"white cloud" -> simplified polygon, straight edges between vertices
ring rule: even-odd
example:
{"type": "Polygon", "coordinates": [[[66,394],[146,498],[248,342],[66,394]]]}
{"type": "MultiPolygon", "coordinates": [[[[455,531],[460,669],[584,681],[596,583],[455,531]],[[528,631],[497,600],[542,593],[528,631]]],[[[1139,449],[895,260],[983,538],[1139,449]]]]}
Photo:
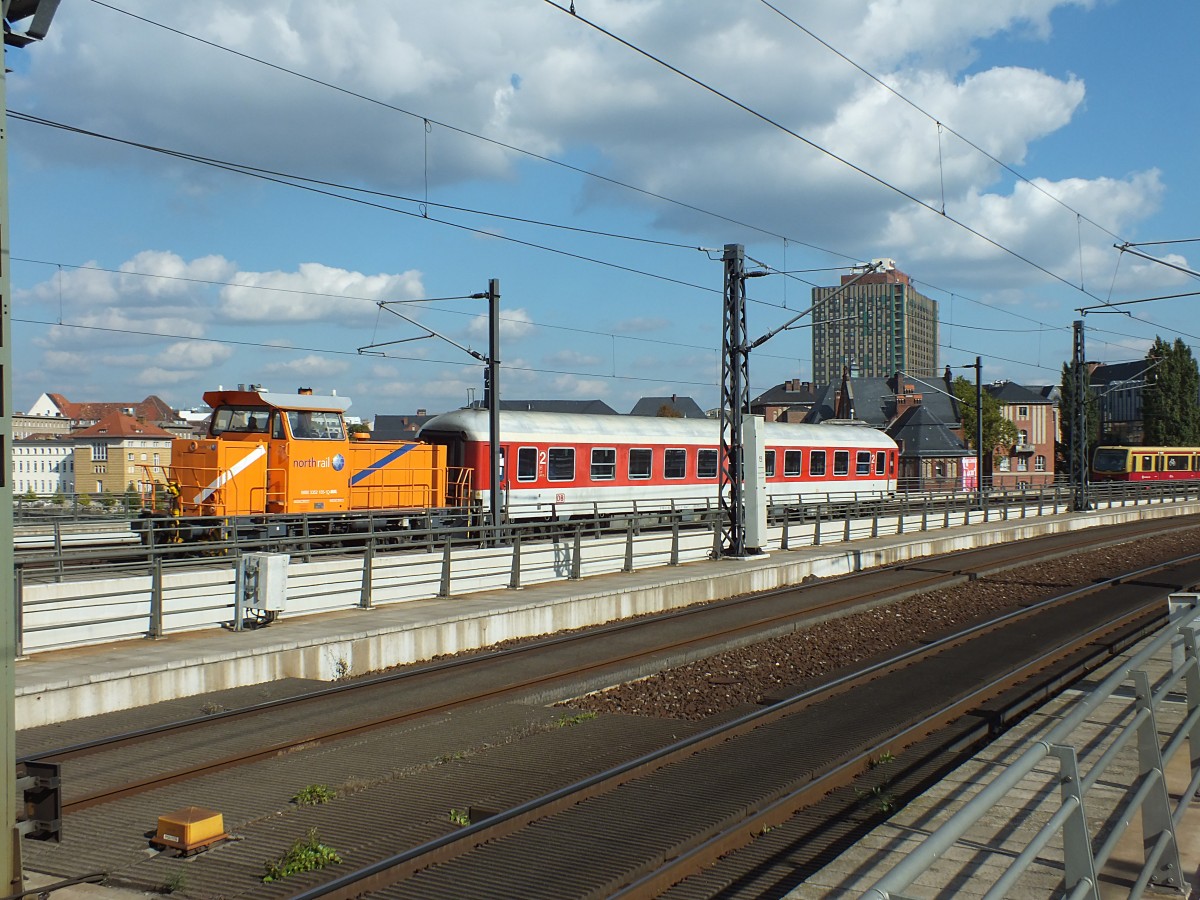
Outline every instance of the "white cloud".
{"type": "Polygon", "coordinates": [[[158,355],[157,361],[160,366],[183,370],[198,370],[211,368],[223,364],[231,358],[234,352],[231,347],[210,341],[185,341],[172,344],[158,355]]]}
{"type": "Polygon", "coordinates": [[[611,389],[611,385],[607,380],[569,375],[561,375],[553,378],[551,382],[554,389],[554,394],[550,399],[579,399],[602,398],[609,396],[611,389]]]}
{"type": "Polygon", "coordinates": [[[323,378],[327,379],[347,372],[351,368],[348,362],[315,354],[310,354],[303,357],[282,362],[269,364],[263,367],[263,371],[270,375],[286,375],[291,377],[310,378],[323,378]]]}
{"type": "MultiPolygon", "coordinates": [[[[512,309],[501,307],[500,314],[500,337],[503,349],[503,342],[511,340],[518,340],[530,334],[534,327],[529,312],[523,308],[512,309]]],[[[489,333],[489,320],[486,314],[473,317],[468,326],[468,334],[476,340],[487,340],[489,333]]]]}
{"type": "Polygon", "coordinates": [[[157,366],[153,366],[140,371],[133,377],[133,383],[151,389],[156,389],[161,386],[181,384],[190,381],[195,378],[195,373],[187,370],[157,366]]]}
{"type": "Polygon", "coordinates": [[[367,275],[317,263],[301,263],[295,272],[239,272],[232,276],[233,285],[221,288],[220,311],[223,317],[232,321],[277,323],[323,321],[339,324],[348,322],[358,324],[374,320],[378,312],[376,301],[415,299],[423,296],[420,273],[411,270],[397,275],[387,274],[367,275]]]}

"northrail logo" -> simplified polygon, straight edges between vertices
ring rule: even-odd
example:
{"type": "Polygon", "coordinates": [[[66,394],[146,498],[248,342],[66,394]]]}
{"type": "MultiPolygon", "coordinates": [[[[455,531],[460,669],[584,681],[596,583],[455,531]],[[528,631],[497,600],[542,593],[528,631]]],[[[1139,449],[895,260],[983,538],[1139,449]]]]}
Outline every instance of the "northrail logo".
{"type": "Polygon", "coordinates": [[[332,459],[329,458],[319,459],[312,457],[305,459],[293,459],[292,464],[293,468],[302,469],[327,469],[331,468],[339,472],[345,465],[344,458],[339,454],[332,459]]]}

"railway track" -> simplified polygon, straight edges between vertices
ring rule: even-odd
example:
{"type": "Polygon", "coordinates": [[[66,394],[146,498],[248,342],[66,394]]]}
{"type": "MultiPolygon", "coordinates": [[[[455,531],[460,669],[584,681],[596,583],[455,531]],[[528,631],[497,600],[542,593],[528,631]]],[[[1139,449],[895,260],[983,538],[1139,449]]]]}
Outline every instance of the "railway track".
{"type": "Polygon", "coordinates": [[[1113,528],[1001,546],[842,579],[760,597],[740,598],[664,616],[653,617],[422,666],[293,698],[65,745],[48,744],[52,731],[20,735],[20,752],[26,757],[63,761],[68,833],[73,819],[95,806],[99,815],[110,805],[155,802],[147,798],[198,790],[215,775],[258,760],[331,753],[346,742],[363,741],[368,731],[410,732],[431,719],[451,717],[468,706],[497,705],[519,696],[539,703],[602,686],[728,646],[791,630],[812,619],[834,615],[848,607],[964,581],[978,574],[1006,569],[1046,555],[1061,555],[1102,540],[1122,541],[1163,531],[1161,524],[1146,523],[1133,528],[1113,528]]]}
{"type": "MultiPolygon", "coordinates": [[[[1109,656],[1092,645],[1136,638],[1162,620],[1161,601],[1138,599],[1120,583],[1089,587],[888,660],[829,685],[751,712],[440,838],[296,895],[302,899],[374,897],[391,899],[445,897],[470,885],[490,884],[493,896],[532,896],[538,882],[571,879],[571,896],[654,897],[839,789],[844,789],[881,758],[903,758],[907,748],[1072,655],[1083,654],[1082,667],[1109,656]],[[617,837],[631,823],[650,825],[645,810],[671,810],[670,817],[655,817],[654,840],[633,848],[617,837]],[[576,868],[562,865],[581,844],[608,864],[576,868]],[[1090,616],[1103,604],[1099,623],[1078,633],[1079,604],[1086,599],[1090,616]],[[540,860],[532,879],[529,862],[540,860]]],[[[1200,556],[1180,566],[1158,567],[1138,574],[1200,580],[1200,556]]]]}

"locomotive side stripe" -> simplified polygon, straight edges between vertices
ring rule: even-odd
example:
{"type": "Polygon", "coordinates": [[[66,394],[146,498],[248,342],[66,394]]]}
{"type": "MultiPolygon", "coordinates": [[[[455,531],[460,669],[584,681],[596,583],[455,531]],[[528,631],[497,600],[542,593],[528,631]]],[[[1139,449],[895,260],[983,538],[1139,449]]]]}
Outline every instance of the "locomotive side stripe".
{"type": "Polygon", "coordinates": [[[197,494],[193,501],[194,504],[200,504],[208,500],[216,490],[221,488],[254,462],[266,455],[266,447],[260,444],[257,448],[252,451],[226,471],[219,474],[207,487],[197,494]]]}
{"type": "Polygon", "coordinates": [[[349,482],[351,486],[356,484],[395,461],[398,458],[418,446],[415,442],[403,446],[378,460],[362,470],[352,475],[349,482]]]}

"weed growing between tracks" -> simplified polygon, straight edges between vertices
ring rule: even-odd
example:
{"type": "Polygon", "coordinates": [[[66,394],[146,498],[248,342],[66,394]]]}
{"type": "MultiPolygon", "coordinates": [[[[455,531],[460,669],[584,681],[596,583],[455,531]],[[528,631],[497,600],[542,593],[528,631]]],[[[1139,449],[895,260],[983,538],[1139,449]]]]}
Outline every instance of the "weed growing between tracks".
{"type": "Polygon", "coordinates": [[[341,863],[341,856],[332,848],[322,843],[315,828],[310,830],[307,839],[298,839],[286,853],[277,860],[264,863],[265,873],[261,878],[264,883],[274,882],[294,874],[322,869],[329,865],[341,863]]]}

